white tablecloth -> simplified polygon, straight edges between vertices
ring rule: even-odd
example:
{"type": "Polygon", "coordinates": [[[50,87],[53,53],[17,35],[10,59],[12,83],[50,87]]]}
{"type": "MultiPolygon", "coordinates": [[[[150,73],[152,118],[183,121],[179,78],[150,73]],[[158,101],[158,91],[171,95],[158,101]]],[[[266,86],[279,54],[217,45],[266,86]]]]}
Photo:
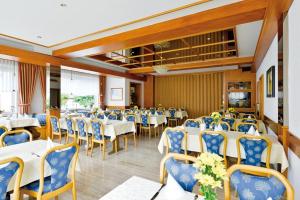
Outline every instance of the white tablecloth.
{"type": "MultiPolygon", "coordinates": [[[[136,128],[133,122],[129,122],[116,120],[110,120],[105,124],[104,125],[104,133],[106,136],[110,136],[110,140],[112,141],[115,140],[118,135],[120,135],[132,132],[136,132],[136,128]]],[[[92,133],[92,128],[90,124],[91,119],[89,118],[85,118],[83,119],[87,122],[88,128],[88,132],[91,133],[92,133]]],[[[60,119],[61,127],[63,129],[67,129],[67,127],[66,120],[63,118],[60,119]]],[[[74,121],[76,119],[75,117],[74,121]]],[[[101,121],[103,121],[102,119],[101,121]]]]}
{"type": "MultiPolygon", "coordinates": [[[[165,123],[166,125],[167,123],[167,119],[165,115],[154,115],[156,116],[151,116],[150,119],[150,124],[153,125],[155,126],[153,127],[158,127],[160,125],[165,123]]],[[[141,119],[140,115],[137,115],[136,118],[136,123],[141,123],[141,119]]]]}
{"type": "MultiPolygon", "coordinates": [[[[183,119],[185,116],[187,119],[188,115],[187,111],[176,111],[175,116],[177,118],[183,119]]],[[[170,117],[170,114],[168,110],[166,112],[165,110],[166,117],[170,117]]]]}
{"type": "MultiPolygon", "coordinates": [[[[151,200],[152,197],[158,192],[162,185],[162,184],[149,180],[139,177],[134,176],[129,179],[117,187],[101,198],[98,200],[151,200]]],[[[194,200],[194,194],[192,193],[187,192],[185,197],[182,199],[187,200],[194,200]]],[[[159,198],[159,194],[155,199],[164,200],[166,199],[159,198]]]]}
{"type": "MultiPolygon", "coordinates": [[[[21,186],[23,186],[30,183],[40,179],[40,159],[41,158],[36,155],[41,155],[46,152],[47,145],[47,141],[43,140],[35,140],[37,141],[28,142],[20,144],[8,146],[6,147],[0,148],[0,156],[1,160],[4,159],[12,157],[17,157],[21,158],[24,162],[24,169],[22,177],[21,186]]],[[[51,175],[51,170],[49,165],[45,161],[45,177],[51,175]]],[[[14,182],[15,176],[11,181],[9,185],[8,190],[9,191],[13,190],[13,188],[15,181],[14,182]]],[[[59,144],[54,144],[57,145],[59,144]]]]}
{"type": "Polygon", "coordinates": [[[14,128],[20,128],[27,127],[31,126],[40,127],[40,123],[39,123],[38,119],[34,118],[16,118],[14,119],[0,118],[0,126],[4,126],[9,130],[13,129],[14,128]]]}
{"type": "MultiPolygon", "coordinates": [[[[286,156],[283,147],[276,137],[269,135],[264,135],[267,137],[272,141],[272,145],[270,163],[275,164],[276,164],[280,163],[282,172],[283,172],[288,168],[289,164],[286,156]]],[[[196,152],[200,152],[200,146],[199,135],[200,129],[196,128],[186,128],[187,133],[188,131],[187,146],[187,150],[190,151],[196,152]]],[[[224,132],[226,133],[228,138],[227,151],[227,156],[237,158],[237,153],[236,140],[239,134],[245,134],[243,133],[242,133],[230,131],[228,132],[224,132]]],[[[164,131],[160,140],[158,147],[159,152],[163,155],[164,147],[166,144],[165,140],[166,138],[165,133],[164,131]]],[[[265,150],[262,155],[262,161],[264,162],[266,161],[266,157],[267,151],[265,150]]],[[[242,158],[245,158],[245,153],[242,146],[241,147],[241,153],[242,158]]],[[[223,142],[220,148],[220,152],[223,152],[223,142]]],[[[204,150],[206,148],[204,143],[203,141],[204,146],[204,150]]]]}

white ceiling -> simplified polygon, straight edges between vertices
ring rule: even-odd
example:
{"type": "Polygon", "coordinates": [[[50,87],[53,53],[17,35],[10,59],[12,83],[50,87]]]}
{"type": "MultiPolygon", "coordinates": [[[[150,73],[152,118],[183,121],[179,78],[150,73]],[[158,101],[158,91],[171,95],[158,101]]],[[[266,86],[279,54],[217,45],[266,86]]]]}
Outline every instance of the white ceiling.
{"type": "MultiPolygon", "coordinates": [[[[92,33],[153,15],[169,10],[200,1],[200,0],[137,0],[90,0],[86,1],[82,0],[28,0],[24,1],[16,0],[0,0],[1,9],[0,16],[0,34],[11,36],[24,40],[44,45],[49,46],[92,33]],[[62,3],[66,4],[66,7],[60,7],[62,3]],[[43,38],[38,38],[40,36],[43,38]]],[[[212,0],[212,1],[193,7],[198,9],[190,10],[183,10],[179,16],[197,12],[236,2],[241,0],[212,0]]],[[[170,15],[171,18],[175,18],[179,15],[170,15]]],[[[163,19],[168,20],[168,18],[163,19]]]]}

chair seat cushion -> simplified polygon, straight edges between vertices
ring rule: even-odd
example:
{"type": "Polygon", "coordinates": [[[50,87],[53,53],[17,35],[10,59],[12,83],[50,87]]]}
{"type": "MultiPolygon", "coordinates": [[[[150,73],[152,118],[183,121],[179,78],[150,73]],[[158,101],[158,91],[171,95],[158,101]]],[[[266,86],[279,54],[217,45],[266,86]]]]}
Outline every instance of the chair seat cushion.
{"type": "Polygon", "coordinates": [[[25,133],[20,133],[22,134],[9,135],[5,136],[4,141],[4,143],[8,146],[22,143],[30,141],[29,140],[29,135],[25,133]]]}
{"type": "MultiPolygon", "coordinates": [[[[40,181],[38,180],[36,181],[35,181],[23,187],[23,189],[24,189],[37,192],[39,191],[40,181]]],[[[44,179],[44,183],[43,194],[47,193],[52,191],[51,184],[51,176],[49,176],[44,179]]],[[[70,180],[69,178],[67,182],[63,184],[63,186],[70,182],[70,180]]]]}
{"type": "MultiPolygon", "coordinates": [[[[98,140],[103,140],[103,136],[101,135],[95,135],[95,139],[98,140]]],[[[108,140],[112,137],[104,135],[104,139],[107,140],[108,140]]]]}

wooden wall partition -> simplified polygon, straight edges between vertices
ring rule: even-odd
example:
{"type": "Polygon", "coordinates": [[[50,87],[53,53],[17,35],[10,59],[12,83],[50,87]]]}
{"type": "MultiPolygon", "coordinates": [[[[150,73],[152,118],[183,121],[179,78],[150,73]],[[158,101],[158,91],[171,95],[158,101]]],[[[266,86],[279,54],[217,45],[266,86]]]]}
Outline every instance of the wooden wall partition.
{"type": "Polygon", "coordinates": [[[210,73],[185,74],[181,75],[161,76],[155,77],[155,105],[162,104],[165,108],[174,107],[179,108],[183,107],[188,110],[189,118],[196,118],[205,115],[207,115],[214,111],[219,110],[222,104],[223,98],[223,72],[214,72],[210,73]]]}

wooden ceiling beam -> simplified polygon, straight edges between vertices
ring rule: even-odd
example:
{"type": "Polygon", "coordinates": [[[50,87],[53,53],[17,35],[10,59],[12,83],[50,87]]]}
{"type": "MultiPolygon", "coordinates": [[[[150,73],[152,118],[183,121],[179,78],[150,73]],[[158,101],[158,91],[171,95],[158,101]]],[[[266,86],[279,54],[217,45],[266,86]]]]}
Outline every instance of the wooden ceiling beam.
{"type": "MultiPolygon", "coordinates": [[[[169,68],[169,71],[182,70],[190,69],[207,68],[222,66],[238,65],[245,64],[252,64],[253,62],[253,57],[235,57],[231,58],[222,58],[209,60],[203,61],[190,62],[186,63],[165,65],[169,68]]],[[[128,70],[129,73],[135,74],[139,74],[152,73],[156,71],[151,67],[142,67],[140,68],[136,68],[128,70]]]]}
{"type": "Polygon", "coordinates": [[[267,0],[245,0],[239,2],[209,10],[186,16],[164,22],[159,23],[133,30],[98,39],[67,47],[53,51],[53,56],[66,57],[80,57],[92,55],[108,53],[116,50],[132,48],[179,38],[186,36],[210,32],[236,26],[236,25],[255,21],[263,19],[267,5],[267,0]]]}
{"type": "Polygon", "coordinates": [[[131,79],[145,81],[145,78],[140,76],[132,75],[134,74],[125,73],[108,69],[101,67],[91,65],[73,61],[49,55],[39,53],[8,46],[4,45],[0,45],[0,58],[18,61],[19,62],[27,63],[31,64],[35,64],[43,66],[51,65],[56,66],[61,66],[61,65],[79,69],[87,70],[97,72],[104,75],[109,75],[123,77],[131,79]]]}

